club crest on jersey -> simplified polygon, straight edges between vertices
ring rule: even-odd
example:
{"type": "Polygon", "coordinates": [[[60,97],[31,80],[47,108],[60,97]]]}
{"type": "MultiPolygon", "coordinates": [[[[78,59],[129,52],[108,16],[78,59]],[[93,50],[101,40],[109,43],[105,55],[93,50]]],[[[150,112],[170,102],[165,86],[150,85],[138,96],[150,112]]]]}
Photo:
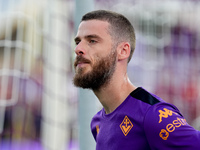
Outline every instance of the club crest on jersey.
{"type": "Polygon", "coordinates": [[[120,125],[120,127],[124,135],[127,136],[128,132],[129,133],[133,126],[132,122],[131,122],[127,116],[125,116],[125,117],[120,125]]]}
{"type": "Polygon", "coordinates": [[[163,118],[168,118],[168,117],[173,115],[174,114],[178,114],[174,112],[173,111],[166,108],[163,108],[163,110],[159,110],[159,123],[161,123],[163,118]]]}

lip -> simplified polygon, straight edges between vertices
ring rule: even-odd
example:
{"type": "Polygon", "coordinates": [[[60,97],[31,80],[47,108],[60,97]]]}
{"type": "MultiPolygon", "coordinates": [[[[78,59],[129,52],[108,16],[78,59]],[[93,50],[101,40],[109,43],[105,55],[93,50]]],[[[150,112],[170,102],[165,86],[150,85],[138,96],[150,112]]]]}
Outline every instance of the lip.
{"type": "Polygon", "coordinates": [[[85,67],[83,66],[90,64],[86,62],[78,62],[76,65],[76,67],[85,67]]]}
{"type": "Polygon", "coordinates": [[[87,64],[89,63],[87,63],[81,62],[76,65],[78,67],[82,67],[87,64]]]}

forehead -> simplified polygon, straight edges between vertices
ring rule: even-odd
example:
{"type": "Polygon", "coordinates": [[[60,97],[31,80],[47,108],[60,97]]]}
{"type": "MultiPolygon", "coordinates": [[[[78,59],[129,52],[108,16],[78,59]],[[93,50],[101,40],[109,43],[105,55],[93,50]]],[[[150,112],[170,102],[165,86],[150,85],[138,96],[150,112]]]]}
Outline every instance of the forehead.
{"type": "Polygon", "coordinates": [[[111,36],[110,35],[108,31],[109,27],[109,23],[107,21],[95,20],[89,20],[87,21],[82,21],[79,26],[77,34],[77,37],[84,37],[88,35],[97,35],[101,37],[107,36],[111,36]]]}

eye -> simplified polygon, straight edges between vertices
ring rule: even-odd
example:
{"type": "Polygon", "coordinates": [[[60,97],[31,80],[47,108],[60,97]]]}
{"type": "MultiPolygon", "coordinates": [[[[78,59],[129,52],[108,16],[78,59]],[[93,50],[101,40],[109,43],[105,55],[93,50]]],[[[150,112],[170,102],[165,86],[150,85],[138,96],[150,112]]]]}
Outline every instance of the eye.
{"type": "Polygon", "coordinates": [[[81,41],[75,41],[75,43],[77,46],[80,42],[81,41]]]}
{"type": "Polygon", "coordinates": [[[95,43],[98,41],[94,40],[90,40],[89,43],[92,43],[90,44],[95,43]]]}

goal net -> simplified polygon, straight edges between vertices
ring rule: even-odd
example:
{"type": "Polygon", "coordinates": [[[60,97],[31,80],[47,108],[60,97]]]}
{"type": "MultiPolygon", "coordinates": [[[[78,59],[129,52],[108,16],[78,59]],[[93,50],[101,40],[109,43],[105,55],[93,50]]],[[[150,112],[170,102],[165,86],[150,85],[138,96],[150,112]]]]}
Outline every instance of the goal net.
{"type": "Polygon", "coordinates": [[[73,117],[73,102],[68,101],[75,95],[71,83],[71,66],[70,61],[72,57],[71,46],[71,42],[73,31],[71,13],[71,2],[62,0],[21,0],[17,1],[13,0],[0,0],[1,13],[0,18],[1,21],[0,26],[0,148],[5,150],[24,149],[37,150],[41,149],[56,150],[64,150],[68,149],[70,138],[70,124],[69,120],[73,117]],[[72,111],[69,111],[69,105],[72,103],[72,111]]]}

